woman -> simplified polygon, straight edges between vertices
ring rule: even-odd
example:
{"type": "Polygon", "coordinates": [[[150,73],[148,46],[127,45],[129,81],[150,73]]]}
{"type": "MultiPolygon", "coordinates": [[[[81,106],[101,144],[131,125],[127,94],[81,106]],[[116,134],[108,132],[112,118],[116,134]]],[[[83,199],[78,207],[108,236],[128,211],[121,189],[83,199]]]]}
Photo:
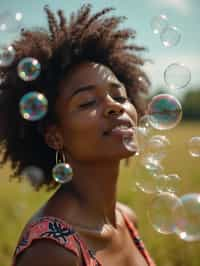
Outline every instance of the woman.
{"type": "Polygon", "coordinates": [[[154,265],[137,234],[135,215],[130,208],[116,201],[117,177],[118,177],[120,160],[134,155],[137,149],[134,129],[137,124],[138,115],[144,111],[144,104],[140,94],[147,92],[148,79],[140,67],[145,61],[130,51],[139,51],[145,49],[134,44],[127,44],[128,39],[135,37],[135,32],[130,29],[119,30],[118,26],[125,17],[105,17],[113,8],[107,8],[91,16],[91,5],[85,5],[76,13],[72,14],[68,24],[62,11],[58,11],[59,23],[47,5],[45,9],[47,14],[50,33],[40,29],[29,31],[23,31],[20,39],[13,44],[16,54],[14,62],[10,65],[1,69],[1,74],[4,80],[1,86],[2,91],[1,116],[1,138],[4,149],[2,164],[11,159],[14,176],[19,176],[23,169],[31,164],[43,169],[45,173],[45,179],[43,183],[50,189],[60,185],[54,194],[28,221],[22,233],[13,257],[13,266],[60,266],[91,265],[116,266],[134,266],[154,265]],[[38,91],[44,94],[48,100],[48,111],[45,117],[37,121],[26,121],[19,113],[19,101],[24,94],[33,90],[38,91]],[[37,79],[26,82],[19,78],[16,69],[21,59],[31,57],[37,59],[41,65],[41,73],[37,79]],[[55,156],[57,157],[56,166],[67,161],[69,174],[68,182],[64,182],[55,175],[55,156]]]}

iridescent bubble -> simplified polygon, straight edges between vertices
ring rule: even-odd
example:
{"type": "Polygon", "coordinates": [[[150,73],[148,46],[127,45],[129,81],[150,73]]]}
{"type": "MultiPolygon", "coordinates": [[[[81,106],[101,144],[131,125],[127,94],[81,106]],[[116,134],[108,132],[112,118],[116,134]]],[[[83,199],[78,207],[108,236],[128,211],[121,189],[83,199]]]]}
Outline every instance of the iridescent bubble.
{"type": "Polygon", "coordinates": [[[159,94],[161,95],[154,96],[151,102],[150,102],[148,111],[149,113],[149,121],[151,124],[155,129],[164,130],[171,129],[175,127],[180,121],[182,117],[182,107],[179,101],[174,96],[167,94],[159,94]]]}
{"type": "Polygon", "coordinates": [[[182,63],[174,63],[172,64],[171,64],[165,69],[164,74],[164,79],[169,89],[178,89],[183,88],[187,86],[191,80],[191,73],[189,69],[182,63]]]}
{"type": "Polygon", "coordinates": [[[154,154],[158,159],[162,159],[166,156],[167,150],[170,144],[170,142],[168,138],[166,136],[162,135],[155,135],[151,137],[147,143],[145,150],[147,153],[154,154]]]}
{"type": "Polygon", "coordinates": [[[48,102],[45,96],[41,93],[34,91],[33,91],[24,95],[21,99],[19,104],[20,110],[20,112],[23,118],[30,121],[35,121],[39,120],[45,116],[48,110],[48,102]]]}
{"type": "Polygon", "coordinates": [[[200,156],[200,136],[194,136],[189,140],[188,144],[189,154],[193,157],[199,158],[200,156]]]}
{"type": "Polygon", "coordinates": [[[14,47],[10,45],[8,46],[1,46],[0,49],[0,67],[6,67],[10,66],[13,62],[15,58],[16,53],[14,47]]]}
{"type": "Polygon", "coordinates": [[[27,179],[30,184],[31,182],[31,185],[37,189],[44,183],[45,179],[44,171],[40,168],[35,166],[28,166],[24,168],[21,174],[21,175],[27,179]]]}
{"type": "Polygon", "coordinates": [[[159,34],[168,27],[168,19],[166,15],[162,14],[161,15],[153,17],[153,19],[151,21],[151,28],[154,34],[159,34]]]}
{"type": "Polygon", "coordinates": [[[170,26],[166,28],[160,33],[160,38],[163,45],[168,48],[171,47],[175,46],[180,42],[181,36],[180,30],[176,27],[174,26],[170,26]]]}
{"type": "Polygon", "coordinates": [[[25,57],[27,58],[22,59],[19,63],[17,68],[19,77],[23,80],[26,81],[31,81],[37,79],[40,74],[41,70],[41,66],[38,60],[34,58],[29,57],[25,57]]]}
{"type": "Polygon", "coordinates": [[[178,187],[180,183],[181,179],[181,177],[177,174],[169,174],[168,173],[166,182],[167,191],[173,193],[177,192],[178,191],[178,187]]]}
{"type": "Polygon", "coordinates": [[[177,205],[176,208],[175,212],[176,224],[176,229],[175,231],[178,236],[182,239],[186,241],[199,241],[200,239],[200,194],[198,193],[190,193],[192,194],[188,194],[181,196],[180,200],[183,206],[183,211],[180,216],[180,207],[182,211],[181,206],[177,205]]]}
{"type": "Polygon", "coordinates": [[[64,163],[60,163],[58,164],[53,168],[52,173],[53,177],[55,181],[62,184],[68,182],[72,179],[72,175],[73,175],[72,169],[68,164],[64,163]]]}
{"type": "Polygon", "coordinates": [[[149,158],[145,160],[143,157],[142,159],[137,165],[135,169],[135,173],[136,187],[145,193],[151,194],[156,192],[156,187],[155,176],[160,174],[163,172],[163,168],[161,164],[156,160],[151,159],[149,158]]]}
{"type": "Polygon", "coordinates": [[[181,205],[182,206],[180,199],[175,195],[175,194],[167,192],[162,192],[155,196],[152,201],[148,210],[148,217],[154,229],[158,232],[164,234],[170,234],[175,232],[176,228],[175,223],[174,211],[176,208],[176,215],[178,215],[178,213],[182,213],[181,205]],[[179,210],[178,206],[180,206],[179,210]]]}

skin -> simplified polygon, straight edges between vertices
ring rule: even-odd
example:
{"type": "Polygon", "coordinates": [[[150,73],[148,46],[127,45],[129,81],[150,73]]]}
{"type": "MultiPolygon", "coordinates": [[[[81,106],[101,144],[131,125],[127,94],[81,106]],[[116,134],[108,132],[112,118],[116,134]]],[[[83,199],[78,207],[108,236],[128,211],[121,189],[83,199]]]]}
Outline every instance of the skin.
{"type": "MultiPolygon", "coordinates": [[[[30,222],[39,217],[44,216],[56,216],[71,224],[86,243],[96,254],[97,259],[101,262],[103,266],[142,266],[147,265],[144,259],[134,244],[128,231],[121,213],[117,210],[120,208],[127,212],[131,220],[135,222],[134,213],[128,207],[116,202],[117,186],[117,181],[119,172],[120,160],[135,155],[137,144],[133,150],[129,150],[123,145],[122,136],[116,136],[115,134],[105,135],[104,132],[109,130],[118,124],[120,119],[125,119],[129,121],[133,127],[137,124],[137,113],[135,107],[128,101],[125,87],[116,77],[110,69],[102,65],[91,62],[84,62],[75,66],[71,69],[60,83],[60,93],[56,102],[56,111],[59,122],[55,125],[51,125],[46,129],[45,138],[47,145],[57,150],[63,149],[67,161],[71,166],[73,170],[73,178],[71,182],[61,186],[49,200],[32,218],[30,222]],[[92,88],[87,89],[77,92],[80,87],[86,87],[92,84],[92,88]]],[[[56,252],[57,246],[49,243],[44,247],[38,242],[37,247],[30,248],[22,260],[20,266],[27,265],[27,260],[28,254],[36,252],[37,258],[45,250],[54,246],[54,261],[56,252]]],[[[80,261],[73,261],[72,254],[68,254],[69,258],[69,265],[80,265],[80,261]]],[[[50,255],[49,260],[45,257],[45,265],[51,265],[52,259],[50,255]]],[[[63,265],[57,258],[55,265],[63,265]]],[[[135,139],[134,132],[132,138],[135,139]]]]}

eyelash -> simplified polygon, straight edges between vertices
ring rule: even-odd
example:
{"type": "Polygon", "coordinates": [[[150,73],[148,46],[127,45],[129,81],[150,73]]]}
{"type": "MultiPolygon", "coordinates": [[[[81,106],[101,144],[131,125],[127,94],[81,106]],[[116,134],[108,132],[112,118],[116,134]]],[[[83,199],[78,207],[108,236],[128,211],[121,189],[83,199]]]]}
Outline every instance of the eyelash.
{"type": "MultiPolygon", "coordinates": [[[[124,103],[129,100],[128,98],[121,96],[117,97],[114,97],[114,99],[121,103],[124,103]]],[[[79,105],[80,108],[84,108],[94,104],[96,101],[89,101],[89,102],[79,105]]]]}

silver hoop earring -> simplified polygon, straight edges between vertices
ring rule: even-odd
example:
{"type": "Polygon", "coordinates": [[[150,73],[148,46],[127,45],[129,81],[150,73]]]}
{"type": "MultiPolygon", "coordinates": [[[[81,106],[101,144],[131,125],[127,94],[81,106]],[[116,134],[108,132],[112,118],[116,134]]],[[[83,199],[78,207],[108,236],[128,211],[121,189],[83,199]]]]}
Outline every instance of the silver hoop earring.
{"type": "Polygon", "coordinates": [[[67,183],[68,182],[72,180],[73,172],[73,171],[70,165],[67,163],[66,162],[65,154],[64,154],[63,150],[59,151],[56,151],[56,165],[53,167],[52,172],[53,179],[57,182],[61,184],[67,183]]]}

